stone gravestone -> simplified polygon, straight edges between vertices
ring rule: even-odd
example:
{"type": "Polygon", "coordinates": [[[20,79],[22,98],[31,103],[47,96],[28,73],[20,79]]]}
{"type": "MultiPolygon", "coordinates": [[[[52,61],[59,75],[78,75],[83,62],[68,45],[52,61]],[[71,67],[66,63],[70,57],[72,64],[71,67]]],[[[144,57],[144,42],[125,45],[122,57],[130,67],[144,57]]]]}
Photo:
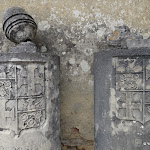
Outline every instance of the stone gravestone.
{"type": "Polygon", "coordinates": [[[140,49],[120,50],[111,50],[99,52],[95,54],[94,63],[95,97],[95,150],[150,150],[150,49],[140,49]]]}
{"type": "Polygon", "coordinates": [[[35,35],[37,27],[32,17],[29,15],[22,9],[18,7],[14,7],[9,9],[4,13],[3,20],[3,26],[6,36],[12,41],[19,44],[15,47],[11,48],[9,53],[1,53],[0,56],[0,150],[61,150],[60,137],[60,121],[59,98],[59,57],[48,54],[41,54],[36,52],[37,48],[31,41],[35,35]]]}

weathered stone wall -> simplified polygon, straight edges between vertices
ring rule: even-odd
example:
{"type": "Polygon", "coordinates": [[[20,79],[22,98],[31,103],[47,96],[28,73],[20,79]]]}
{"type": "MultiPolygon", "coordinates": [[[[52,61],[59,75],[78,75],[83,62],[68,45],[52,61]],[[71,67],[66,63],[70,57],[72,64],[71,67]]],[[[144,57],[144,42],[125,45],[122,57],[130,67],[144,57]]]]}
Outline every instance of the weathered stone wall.
{"type": "MultiPolygon", "coordinates": [[[[1,2],[0,13],[2,14],[8,7],[17,6],[23,7],[27,12],[33,16],[38,25],[38,33],[34,41],[38,46],[39,50],[42,52],[49,52],[59,54],[61,59],[61,118],[62,140],[63,149],[65,150],[69,149],[74,150],[94,150],[94,111],[93,76],[93,53],[99,51],[112,47],[108,45],[108,40],[115,28],[115,26],[121,26],[125,24],[130,28],[131,32],[137,35],[142,35],[144,39],[150,38],[150,27],[149,29],[150,21],[150,8],[149,10],[150,0],[113,0],[71,0],[22,0],[24,1],[16,0],[3,0],[1,2]]],[[[2,30],[2,24],[0,24],[0,47],[1,51],[8,51],[13,44],[6,39],[2,30]]]]}

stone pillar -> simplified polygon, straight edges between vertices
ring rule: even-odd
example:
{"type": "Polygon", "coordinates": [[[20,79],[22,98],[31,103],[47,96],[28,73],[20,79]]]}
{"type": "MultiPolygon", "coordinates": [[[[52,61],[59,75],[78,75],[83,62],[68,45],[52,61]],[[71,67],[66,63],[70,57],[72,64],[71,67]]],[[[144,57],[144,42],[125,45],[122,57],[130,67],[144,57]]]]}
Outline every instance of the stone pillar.
{"type": "Polygon", "coordinates": [[[36,33],[37,26],[32,17],[25,12],[22,8],[14,7],[9,9],[4,13],[3,18],[3,28],[6,35],[10,40],[16,43],[20,43],[15,47],[11,48],[9,53],[1,53],[0,56],[0,150],[61,150],[60,133],[60,119],[59,96],[59,57],[48,54],[43,54],[36,52],[37,48],[31,41],[34,37],[36,33]]]}

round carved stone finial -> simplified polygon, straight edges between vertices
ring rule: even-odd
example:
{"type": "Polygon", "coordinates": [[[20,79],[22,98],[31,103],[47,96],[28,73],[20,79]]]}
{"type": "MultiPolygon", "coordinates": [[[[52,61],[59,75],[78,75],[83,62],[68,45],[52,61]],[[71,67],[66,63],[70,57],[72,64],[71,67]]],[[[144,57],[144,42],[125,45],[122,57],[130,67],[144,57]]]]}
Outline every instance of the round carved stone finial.
{"type": "Polygon", "coordinates": [[[2,18],[3,28],[4,31],[6,36],[9,40],[13,42],[18,43],[29,41],[30,41],[34,38],[35,34],[36,36],[37,26],[33,18],[23,9],[19,7],[12,7],[5,11],[2,18]]]}

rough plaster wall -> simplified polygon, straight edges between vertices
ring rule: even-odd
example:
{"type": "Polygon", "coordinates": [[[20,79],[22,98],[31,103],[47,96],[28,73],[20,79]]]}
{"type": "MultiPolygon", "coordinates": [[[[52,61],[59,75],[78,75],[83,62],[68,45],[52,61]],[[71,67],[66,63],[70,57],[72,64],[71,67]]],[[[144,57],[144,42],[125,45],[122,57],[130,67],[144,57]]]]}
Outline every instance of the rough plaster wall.
{"type": "MultiPolygon", "coordinates": [[[[39,26],[38,33],[34,41],[42,52],[50,51],[50,52],[59,54],[61,58],[61,117],[62,137],[63,147],[64,150],[68,149],[89,150],[93,150],[94,132],[94,118],[93,120],[94,112],[93,81],[93,53],[110,47],[107,44],[107,40],[109,36],[114,30],[115,26],[119,26],[124,24],[130,27],[131,31],[143,35],[144,39],[150,37],[150,27],[149,29],[150,21],[150,1],[148,0],[85,0],[21,0],[0,0],[0,14],[9,7],[14,6],[19,6],[24,8],[27,12],[33,16],[39,26]]],[[[9,46],[15,45],[7,40],[2,32],[2,26],[0,23],[0,47],[1,51],[8,51],[9,46]]]]}

